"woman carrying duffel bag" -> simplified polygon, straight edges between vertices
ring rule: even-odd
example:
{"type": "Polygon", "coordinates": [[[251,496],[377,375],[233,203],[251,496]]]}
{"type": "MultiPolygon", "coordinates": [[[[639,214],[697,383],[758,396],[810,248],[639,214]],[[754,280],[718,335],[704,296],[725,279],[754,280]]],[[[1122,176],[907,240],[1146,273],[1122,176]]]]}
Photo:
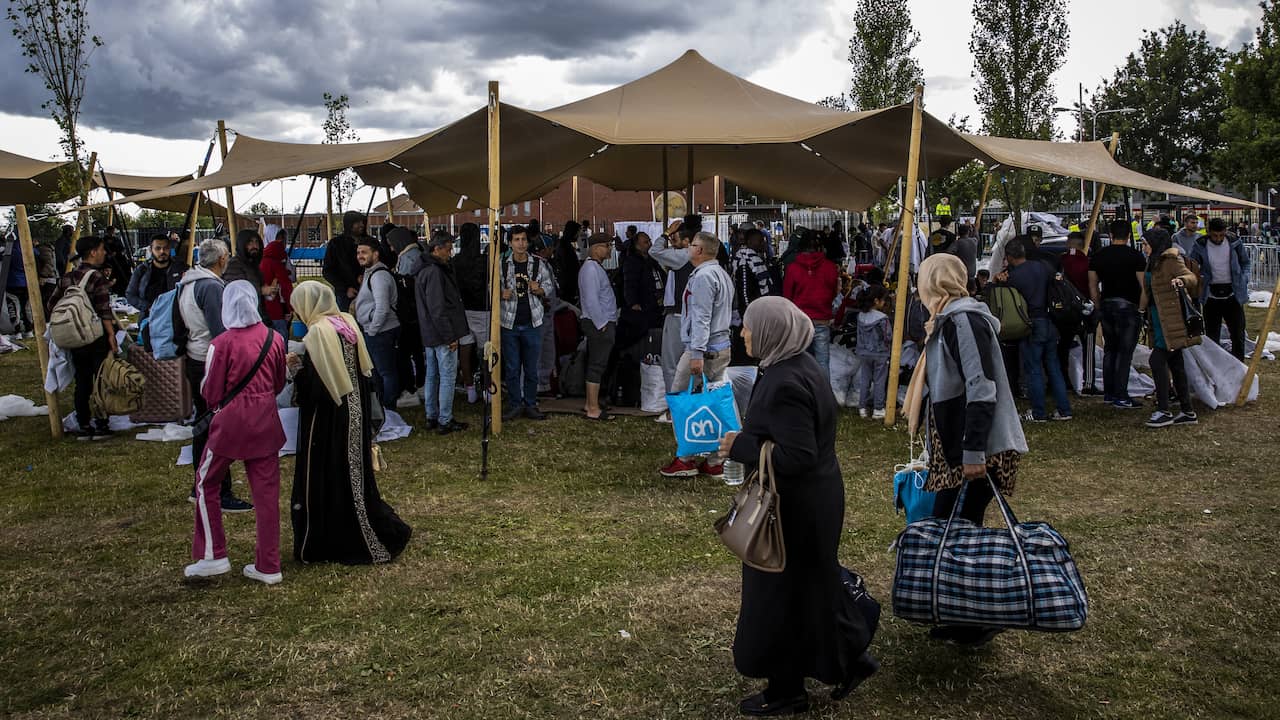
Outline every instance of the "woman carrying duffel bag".
{"type": "Polygon", "coordinates": [[[968,297],[966,268],[958,258],[946,254],[929,257],[921,265],[918,280],[920,298],[930,312],[924,354],[913,375],[906,397],[910,432],[923,425],[929,454],[926,490],[937,493],[932,517],[910,524],[899,537],[893,601],[895,614],[913,621],[934,624],[929,637],[966,645],[983,645],[1006,627],[1067,631],[1083,623],[1084,591],[1061,536],[1044,524],[1018,525],[1003,497],[1014,490],[1019,457],[1028,450],[1000,354],[999,323],[983,303],[968,297]],[[999,502],[1004,528],[983,528],[986,509],[994,498],[999,502]]]}

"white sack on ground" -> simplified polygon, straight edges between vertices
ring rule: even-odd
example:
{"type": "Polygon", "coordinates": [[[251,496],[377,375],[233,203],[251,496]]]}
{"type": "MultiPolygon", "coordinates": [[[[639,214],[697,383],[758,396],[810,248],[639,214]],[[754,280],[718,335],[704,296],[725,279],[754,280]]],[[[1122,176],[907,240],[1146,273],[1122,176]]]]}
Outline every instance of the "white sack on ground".
{"type": "MultiPolygon", "coordinates": [[[[1136,368],[1136,353],[1135,356],[1135,366],[1130,366],[1127,393],[1132,398],[1143,398],[1154,392],[1155,386],[1154,381],[1148,376],[1139,372],[1136,368]]],[[[1082,350],[1078,344],[1069,351],[1069,380],[1072,390],[1078,393],[1083,390],[1082,350]]],[[[1095,348],[1095,387],[1101,390],[1104,386],[1103,375],[1103,348],[1095,348]]],[[[1149,358],[1149,349],[1147,354],[1149,358]]]]}
{"type": "Polygon", "coordinates": [[[640,367],[641,379],[641,402],[640,409],[645,412],[652,413],[660,413],[667,410],[665,379],[660,365],[642,363],[640,367]]]}
{"type": "Polygon", "coordinates": [[[1272,295],[1271,291],[1250,291],[1248,305],[1248,307],[1261,308],[1265,309],[1269,307],[1272,295]]]}
{"type": "Polygon", "coordinates": [[[173,423],[168,423],[161,427],[153,427],[142,433],[135,435],[135,439],[140,441],[161,442],[190,441],[192,437],[192,430],[190,426],[173,423]]]}
{"type": "MultiPolygon", "coordinates": [[[[1239,393],[1247,367],[1223,348],[1211,342],[1204,343],[1185,349],[1183,353],[1187,376],[1190,389],[1195,398],[1211,408],[1217,408],[1234,403],[1239,393]]],[[[1259,390],[1258,379],[1255,375],[1248,397],[1248,401],[1256,401],[1259,390]]]]}
{"type": "MultiPolygon", "coordinates": [[[[119,433],[123,433],[138,427],[142,427],[146,424],[140,423],[134,423],[129,416],[122,416],[114,415],[109,418],[109,429],[114,432],[119,433]]],[[[80,429],[74,411],[63,418],[63,427],[65,432],[78,432],[80,429]]]]}
{"type": "Polygon", "coordinates": [[[17,395],[5,395],[0,398],[0,421],[6,420],[13,417],[27,417],[48,415],[48,406],[36,406],[33,401],[17,395]]]}
{"type": "Polygon", "coordinates": [[[16,342],[12,341],[9,336],[0,335],[0,354],[4,354],[26,349],[26,347],[16,342]]]}
{"type": "Polygon", "coordinates": [[[839,344],[832,344],[830,348],[830,383],[838,405],[850,407],[857,406],[859,400],[857,386],[857,376],[861,363],[853,351],[839,344]]]}

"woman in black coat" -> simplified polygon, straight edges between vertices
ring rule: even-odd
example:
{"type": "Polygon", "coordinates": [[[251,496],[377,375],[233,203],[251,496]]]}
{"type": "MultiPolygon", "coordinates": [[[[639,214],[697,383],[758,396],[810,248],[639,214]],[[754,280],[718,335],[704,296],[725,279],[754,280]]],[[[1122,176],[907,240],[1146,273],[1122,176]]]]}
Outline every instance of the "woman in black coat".
{"type": "Polygon", "coordinates": [[[834,686],[832,699],[840,699],[877,670],[878,664],[865,650],[870,637],[852,611],[837,556],[844,510],[844,485],[835,452],[837,404],[823,370],[806,351],[812,339],[812,324],[794,304],[781,297],[763,297],[750,304],[743,318],[743,337],[748,354],[760,360],[760,373],[741,433],[729,433],[721,443],[721,454],[751,467],[758,463],[762,443],[773,441],[772,457],[788,563],[782,573],[768,573],[744,566],[740,615],[733,649],[736,668],[745,676],[769,680],[765,691],[741,701],[740,712],[750,715],[788,714],[807,710],[806,676],[834,686]]]}

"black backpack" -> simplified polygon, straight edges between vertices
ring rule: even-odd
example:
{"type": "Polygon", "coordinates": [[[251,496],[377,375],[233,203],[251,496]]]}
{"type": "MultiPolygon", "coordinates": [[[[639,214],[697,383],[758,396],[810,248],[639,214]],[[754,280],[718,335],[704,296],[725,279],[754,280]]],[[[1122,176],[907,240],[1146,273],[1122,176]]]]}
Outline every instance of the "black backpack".
{"type": "Polygon", "coordinates": [[[1048,314],[1063,336],[1073,336],[1077,334],[1084,323],[1086,316],[1084,299],[1077,289],[1062,273],[1058,271],[1050,281],[1046,296],[1048,314]]]}
{"type": "Polygon", "coordinates": [[[391,274],[396,288],[396,295],[395,310],[396,316],[401,326],[417,327],[419,323],[418,319],[416,301],[416,278],[411,275],[402,275],[384,266],[380,270],[385,270],[391,274]]]}

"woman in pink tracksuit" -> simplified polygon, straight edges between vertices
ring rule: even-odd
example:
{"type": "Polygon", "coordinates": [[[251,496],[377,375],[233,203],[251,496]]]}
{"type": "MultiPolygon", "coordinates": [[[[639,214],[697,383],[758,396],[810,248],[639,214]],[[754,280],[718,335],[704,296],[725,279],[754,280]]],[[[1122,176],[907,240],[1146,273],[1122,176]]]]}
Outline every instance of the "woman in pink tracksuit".
{"type": "Polygon", "coordinates": [[[231,571],[222,524],[219,484],[217,480],[235,460],[243,461],[252,493],[256,526],[256,561],[244,567],[244,576],[270,585],[281,581],[279,542],[279,472],[278,452],[286,440],[274,399],[286,385],[285,339],[262,324],[258,309],[258,288],[243,280],[230,283],[223,294],[222,319],[226,331],[212,340],[206,362],[206,372],[200,391],[211,409],[226,403],[213,418],[203,456],[196,459],[196,504],[192,557],[196,562],[185,567],[185,577],[211,577],[231,571]],[[246,377],[251,377],[246,386],[227,401],[229,394],[246,377]],[[266,343],[271,343],[260,365],[258,360],[266,343]]]}

